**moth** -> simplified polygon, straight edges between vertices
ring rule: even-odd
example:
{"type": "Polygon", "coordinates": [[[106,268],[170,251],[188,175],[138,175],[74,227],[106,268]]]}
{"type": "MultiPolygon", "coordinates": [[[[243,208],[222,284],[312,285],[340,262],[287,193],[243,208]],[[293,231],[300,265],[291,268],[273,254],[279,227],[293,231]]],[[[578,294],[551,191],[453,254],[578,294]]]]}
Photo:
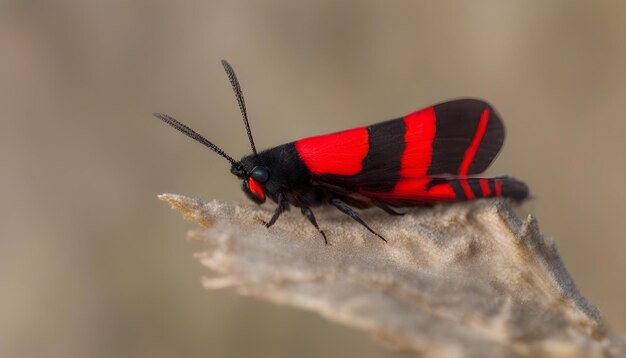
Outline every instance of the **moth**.
{"type": "Polygon", "coordinates": [[[234,159],[213,143],[170,116],[154,112],[154,116],[230,161],[232,174],[241,180],[242,190],[250,200],[258,204],[264,203],[268,198],[277,204],[275,211],[265,225],[270,228],[283,212],[293,207],[298,208],[329,244],[326,235],[319,227],[312,208],[330,204],[352,218],[382,240],[388,241],[368,225],[354,208],[377,207],[392,215],[403,215],[395,208],[493,197],[505,197],[520,201],[528,197],[529,191],[526,184],[510,177],[477,178],[469,176],[484,172],[500,151],[505,135],[503,123],[494,109],[484,101],[476,99],[456,99],[437,104],[401,117],[371,125],[297,140],[258,152],[253,139],[242,90],[233,68],[227,61],[221,60],[235,94],[244,122],[252,152],[239,160],[234,159]]]}

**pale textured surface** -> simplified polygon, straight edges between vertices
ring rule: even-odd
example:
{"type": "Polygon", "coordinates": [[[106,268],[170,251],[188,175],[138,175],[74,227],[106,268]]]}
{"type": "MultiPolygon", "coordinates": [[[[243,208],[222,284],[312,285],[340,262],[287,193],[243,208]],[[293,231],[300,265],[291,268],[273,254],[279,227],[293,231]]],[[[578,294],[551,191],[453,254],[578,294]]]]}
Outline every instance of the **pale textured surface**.
{"type": "Polygon", "coordinates": [[[197,255],[198,259],[216,274],[203,280],[205,287],[211,289],[234,287],[240,293],[319,312],[328,319],[371,332],[392,346],[424,353],[428,356],[616,356],[620,353],[607,336],[600,314],[577,290],[553,243],[542,236],[536,221],[531,215],[522,223],[505,202],[480,200],[475,202],[416,209],[401,217],[392,217],[374,210],[365,212],[366,221],[390,241],[386,244],[343,215],[322,209],[317,219],[329,238],[330,245],[325,246],[319,234],[297,212],[286,213],[269,231],[261,223],[272,214],[267,208],[214,201],[209,202],[172,194],[164,194],[159,197],[168,202],[186,217],[199,222],[204,228],[189,232],[190,239],[206,242],[207,250],[197,255]]]}

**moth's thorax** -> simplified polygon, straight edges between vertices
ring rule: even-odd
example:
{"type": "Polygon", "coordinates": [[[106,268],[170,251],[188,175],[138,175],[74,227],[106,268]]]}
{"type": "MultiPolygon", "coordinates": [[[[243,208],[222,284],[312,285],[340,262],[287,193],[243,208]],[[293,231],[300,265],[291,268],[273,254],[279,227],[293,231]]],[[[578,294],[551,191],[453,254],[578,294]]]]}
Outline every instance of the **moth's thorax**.
{"type": "MultiPolygon", "coordinates": [[[[252,154],[243,157],[240,162],[249,177],[254,172],[258,172],[258,168],[263,168],[267,170],[267,177],[264,183],[256,180],[264,190],[266,196],[275,201],[279,193],[286,193],[298,188],[309,186],[311,177],[309,172],[297,154],[293,143],[289,143],[260,152],[256,155],[252,154]]],[[[263,179],[261,175],[257,178],[263,179]]],[[[251,185],[248,185],[249,190],[251,185]]]]}

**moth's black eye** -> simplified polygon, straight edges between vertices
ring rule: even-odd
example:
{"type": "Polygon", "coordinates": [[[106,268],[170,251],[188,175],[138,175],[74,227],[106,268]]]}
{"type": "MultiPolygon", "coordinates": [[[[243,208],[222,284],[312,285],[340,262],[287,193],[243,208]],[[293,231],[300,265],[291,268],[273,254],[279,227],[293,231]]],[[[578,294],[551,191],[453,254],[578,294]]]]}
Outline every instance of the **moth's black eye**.
{"type": "Polygon", "coordinates": [[[252,170],[250,174],[251,177],[260,183],[266,183],[269,178],[269,172],[267,168],[262,166],[255,166],[252,170]]]}

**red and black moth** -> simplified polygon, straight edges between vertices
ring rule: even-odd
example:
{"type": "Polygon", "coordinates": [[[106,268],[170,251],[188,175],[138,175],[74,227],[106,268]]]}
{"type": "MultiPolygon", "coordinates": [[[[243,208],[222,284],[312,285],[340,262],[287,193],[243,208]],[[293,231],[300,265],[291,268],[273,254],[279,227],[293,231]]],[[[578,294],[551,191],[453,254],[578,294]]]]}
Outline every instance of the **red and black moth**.
{"type": "Polygon", "coordinates": [[[261,205],[268,197],[278,205],[266,226],[271,227],[283,212],[293,206],[299,208],[321,234],[327,244],[326,234],[319,227],[311,208],[326,205],[332,205],[358,222],[382,240],[387,240],[372,229],[354,209],[376,206],[392,215],[402,215],[393,208],[492,197],[508,197],[520,202],[528,196],[528,188],[524,183],[509,177],[481,178],[467,177],[485,171],[499,152],[504,140],[504,127],[498,115],[488,103],[475,99],[458,99],[444,102],[392,120],[330,134],[305,138],[262,151],[257,152],[249,126],[244,98],[237,78],[231,66],[224,59],[222,62],[237,98],[253,153],[237,161],[211,142],[168,115],[157,113],[153,115],[213,150],[231,163],[231,172],[242,180],[242,191],[254,202],[261,205]]]}

